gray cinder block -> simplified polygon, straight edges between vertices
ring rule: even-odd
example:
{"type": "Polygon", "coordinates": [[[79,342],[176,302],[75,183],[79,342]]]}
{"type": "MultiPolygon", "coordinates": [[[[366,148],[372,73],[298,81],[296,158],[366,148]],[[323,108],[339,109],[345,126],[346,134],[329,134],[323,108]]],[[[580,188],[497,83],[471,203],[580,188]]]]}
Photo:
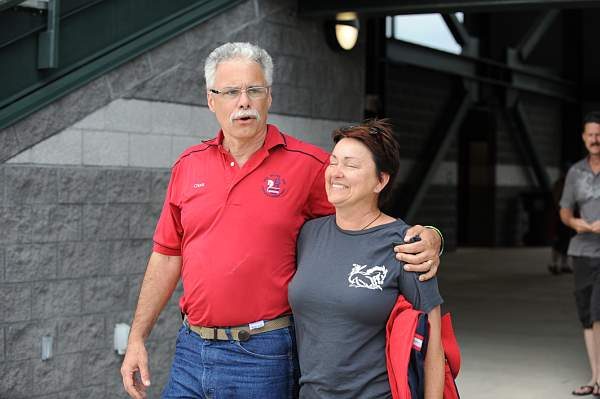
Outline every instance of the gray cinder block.
{"type": "Polygon", "coordinates": [[[99,278],[89,279],[84,282],[83,295],[83,306],[85,312],[95,312],[108,311],[123,310],[128,308],[128,304],[129,286],[126,278],[118,277],[105,277],[99,278]]]}
{"type": "Polygon", "coordinates": [[[32,297],[32,319],[45,319],[50,317],[75,315],[81,313],[81,282],[77,280],[62,280],[58,281],[37,282],[33,284],[33,292],[35,293],[32,297]]]}
{"type": "Polygon", "coordinates": [[[31,396],[33,381],[33,369],[30,361],[22,361],[20,362],[8,362],[0,365],[0,397],[4,399],[13,399],[29,397],[31,396]]]}
{"type": "Polygon", "coordinates": [[[38,360],[33,361],[33,394],[48,394],[54,392],[58,392],[80,386],[83,376],[81,372],[81,357],[86,355],[79,354],[71,354],[55,356],[46,361],[38,360]]]}
{"type": "Polygon", "coordinates": [[[45,204],[54,203],[58,200],[57,177],[57,170],[53,168],[20,166],[5,168],[6,189],[6,202],[10,205],[35,204],[45,204]]]}
{"type": "Polygon", "coordinates": [[[77,242],[62,244],[58,250],[59,257],[58,270],[57,274],[59,278],[67,278],[90,277],[107,275],[108,261],[111,254],[108,242],[98,241],[90,242],[77,242]]]}
{"type": "Polygon", "coordinates": [[[79,240],[81,236],[82,226],[81,220],[82,216],[82,211],[80,206],[76,205],[37,205],[32,208],[32,222],[31,226],[32,232],[32,240],[35,242],[59,242],[79,240]]]}
{"type": "Polygon", "coordinates": [[[111,170],[106,171],[107,177],[107,201],[115,203],[129,203],[148,202],[150,198],[150,191],[152,174],[150,171],[134,169],[135,170],[125,169],[111,170]]]}
{"type": "Polygon", "coordinates": [[[105,319],[103,314],[93,314],[88,316],[76,317],[62,318],[57,321],[57,329],[58,333],[55,342],[55,347],[56,353],[63,354],[102,348],[108,351],[112,349],[107,346],[105,323],[105,319]]]}
{"type": "Polygon", "coordinates": [[[56,278],[57,254],[56,244],[27,244],[25,245],[10,245],[6,247],[5,256],[5,282],[37,281],[56,278]]]}
{"type": "Polygon", "coordinates": [[[115,204],[108,204],[104,205],[83,205],[83,239],[87,241],[117,239],[126,238],[128,234],[129,220],[129,215],[133,205],[115,204]]]}
{"type": "Polygon", "coordinates": [[[32,288],[29,284],[12,284],[10,285],[0,287],[0,320],[6,323],[10,322],[30,320],[32,288]]]}
{"type": "Polygon", "coordinates": [[[59,170],[58,185],[58,199],[59,203],[104,203],[106,200],[106,173],[100,169],[77,168],[64,168],[59,170]]]}

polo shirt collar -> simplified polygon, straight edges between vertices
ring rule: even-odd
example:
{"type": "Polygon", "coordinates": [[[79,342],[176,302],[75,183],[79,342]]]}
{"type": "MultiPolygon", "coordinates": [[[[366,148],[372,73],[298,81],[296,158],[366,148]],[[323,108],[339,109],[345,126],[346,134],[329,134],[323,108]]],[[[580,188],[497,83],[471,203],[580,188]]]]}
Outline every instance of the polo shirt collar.
{"type": "MultiPolygon", "coordinates": [[[[266,150],[270,150],[280,145],[286,146],[285,139],[283,135],[275,125],[267,124],[267,131],[265,139],[262,148],[266,150]]],[[[221,146],[224,138],[222,128],[215,138],[209,140],[203,141],[206,144],[212,146],[221,146]]]]}

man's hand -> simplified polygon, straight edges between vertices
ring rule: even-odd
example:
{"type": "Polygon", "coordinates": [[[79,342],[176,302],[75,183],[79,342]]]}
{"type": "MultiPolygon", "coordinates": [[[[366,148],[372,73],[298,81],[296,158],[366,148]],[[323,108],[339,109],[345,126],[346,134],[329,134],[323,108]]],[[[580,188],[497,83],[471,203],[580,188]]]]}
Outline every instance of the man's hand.
{"type": "Polygon", "coordinates": [[[596,234],[600,234],[600,220],[597,220],[590,225],[591,229],[592,232],[596,234]]]}
{"type": "Polygon", "coordinates": [[[420,281],[425,281],[430,279],[436,275],[440,262],[439,256],[441,244],[441,238],[437,232],[431,229],[419,225],[415,225],[408,230],[404,238],[404,242],[408,242],[415,236],[420,236],[421,240],[413,243],[399,245],[394,248],[398,260],[405,263],[404,269],[408,271],[425,273],[418,277],[420,281]]]}
{"type": "Polygon", "coordinates": [[[146,387],[150,386],[150,375],[148,365],[148,355],[143,342],[149,335],[160,313],[165,306],[175,289],[181,273],[182,260],[181,256],[169,256],[153,252],[149,260],[140,291],[138,302],[131,328],[126,352],[121,369],[124,388],[133,399],[146,399],[146,387]]]}
{"type": "Polygon", "coordinates": [[[121,369],[121,373],[125,389],[130,396],[135,399],[145,399],[147,396],[146,391],[146,387],[150,386],[150,375],[148,365],[148,355],[142,339],[134,340],[130,339],[121,369]],[[139,371],[139,376],[137,375],[139,371]]]}
{"type": "Polygon", "coordinates": [[[578,218],[572,218],[570,222],[570,226],[578,233],[585,233],[592,232],[593,230],[592,225],[588,224],[584,219],[578,218]]]}

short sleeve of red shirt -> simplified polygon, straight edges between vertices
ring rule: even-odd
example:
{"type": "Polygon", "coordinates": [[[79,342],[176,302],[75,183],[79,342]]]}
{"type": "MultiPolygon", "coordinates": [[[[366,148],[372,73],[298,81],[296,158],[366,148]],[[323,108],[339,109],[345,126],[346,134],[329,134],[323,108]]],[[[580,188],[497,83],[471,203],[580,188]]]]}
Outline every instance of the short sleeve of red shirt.
{"type": "Polygon", "coordinates": [[[163,207],[155,232],[153,239],[154,243],[153,247],[153,251],[166,255],[173,256],[181,256],[181,246],[183,231],[181,223],[181,215],[176,183],[179,163],[176,163],[172,170],[170,179],[163,207]]]}
{"type": "Polygon", "coordinates": [[[325,182],[324,173],[330,162],[326,161],[319,172],[315,177],[314,181],[310,189],[308,200],[305,207],[305,213],[308,217],[310,219],[332,214],[335,210],[331,203],[327,199],[325,188],[325,182]]]}

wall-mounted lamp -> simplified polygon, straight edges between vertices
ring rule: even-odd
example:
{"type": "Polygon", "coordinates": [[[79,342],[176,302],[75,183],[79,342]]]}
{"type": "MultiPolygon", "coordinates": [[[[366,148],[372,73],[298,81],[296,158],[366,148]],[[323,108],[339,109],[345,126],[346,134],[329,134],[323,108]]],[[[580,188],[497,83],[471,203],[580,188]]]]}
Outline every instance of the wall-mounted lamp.
{"type": "Polygon", "coordinates": [[[356,12],[343,12],[336,15],[335,21],[328,21],[326,24],[326,33],[328,41],[331,47],[336,50],[351,50],[357,42],[359,30],[359,21],[356,12]]]}

